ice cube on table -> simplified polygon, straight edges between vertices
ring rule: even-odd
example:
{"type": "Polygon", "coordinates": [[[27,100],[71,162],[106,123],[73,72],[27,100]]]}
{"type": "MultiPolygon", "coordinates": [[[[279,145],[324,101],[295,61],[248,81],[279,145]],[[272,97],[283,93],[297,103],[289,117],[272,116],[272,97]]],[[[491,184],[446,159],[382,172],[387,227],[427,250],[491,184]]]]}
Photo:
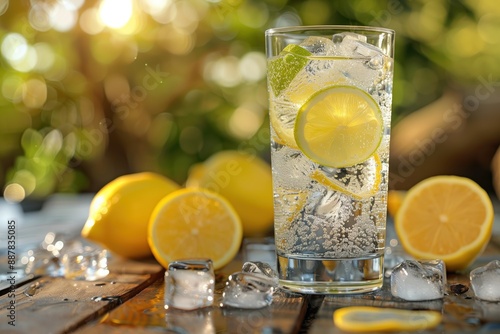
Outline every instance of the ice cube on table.
{"type": "Polygon", "coordinates": [[[243,241],[243,261],[246,262],[258,261],[263,262],[269,264],[272,269],[276,270],[277,267],[276,262],[276,249],[275,245],[274,238],[268,237],[270,238],[245,238],[243,241]]]}
{"type": "Polygon", "coordinates": [[[70,279],[93,281],[104,277],[109,274],[107,263],[108,255],[107,250],[99,247],[87,246],[76,248],[62,255],[61,261],[60,261],[64,277],[70,279]]]}
{"type": "Polygon", "coordinates": [[[192,310],[210,306],[212,305],[214,299],[215,279],[213,264],[210,259],[188,259],[171,262],[165,274],[165,309],[172,308],[187,310],[192,310]]]}
{"type": "Polygon", "coordinates": [[[105,277],[109,272],[107,266],[107,261],[108,255],[107,250],[100,247],[83,239],[75,238],[64,234],[49,232],[45,236],[39,247],[25,251],[20,255],[19,260],[18,267],[23,269],[26,274],[30,274],[45,275],[53,277],[65,277],[70,279],[87,280],[94,280],[105,277]]]}
{"type": "Polygon", "coordinates": [[[500,301],[500,260],[495,260],[488,263],[487,265],[479,267],[475,269],[470,272],[470,279],[472,288],[476,297],[482,300],[491,301],[500,301]]]}
{"type": "Polygon", "coordinates": [[[263,275],[273,281],[275,285],[275,287],[278,287],[278,284],[279,280],[278,275],[274,268],[269,264],[264,262],[258,261],[248,261],[243,264],[242,268],[242,272],[247,273],[251,273],[263,275]]]}
{"type": "Polygon", "coordinates": [[[331,39],[324,37],[315,36],[311,36],[306,38],[303,42],[300,43],[300,46],[312,53],[313,55],[320,56],[330,56],[334,55],[335,51],[335,47],[334,43],[331,39]]]}
{"type": "Polygon", "coordinates": [[[272,297],[276,287],[274,280],[262,274],[247,272],[236,272],[228,277],[222,296],[221,307],[231,307],[245,309],[258,309],[270,305],[272,302],[272,297]]]}
{"type": "Polygon", "coordinates": [[[391,292],[394,297],[398,297],[405,300],[412,301],[416,301],[440,299],[444,297],[446,277],[444,269],[444,264],[441,260],[431,261],[404,260],[402,263],[393,268],[390,279],[391,283],[391,292]]]}

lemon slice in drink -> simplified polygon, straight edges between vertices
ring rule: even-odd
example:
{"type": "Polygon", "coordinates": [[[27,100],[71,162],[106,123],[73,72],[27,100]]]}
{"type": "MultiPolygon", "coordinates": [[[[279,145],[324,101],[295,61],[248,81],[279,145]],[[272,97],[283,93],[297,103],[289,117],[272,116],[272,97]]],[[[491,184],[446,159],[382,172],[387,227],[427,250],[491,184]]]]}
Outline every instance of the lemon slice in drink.
{"type": "Polygon", "coordinates": [[[312,173],[311,178],[324,185],[334,190],[339,191],[352,197],[359,200],[365,198],[375,195],[379,188],[381,179],[381,164],[379,156],[375,154],[367,160],[359,164],[352,166],[343,168],[321,167],[312,173]]]}
{"type": "Polygon", "coordinates": [[[295,141],[302,152],[312,160],[322,165],[336,168],[353,166],[367,160],[372,156],[379,146],[383,135],[383,124],[381,112],[376,101],[368,94],[362,90],[353,86],[331,86],[317,92],[300,108],[295,122],[294,131],[295,141]]]}

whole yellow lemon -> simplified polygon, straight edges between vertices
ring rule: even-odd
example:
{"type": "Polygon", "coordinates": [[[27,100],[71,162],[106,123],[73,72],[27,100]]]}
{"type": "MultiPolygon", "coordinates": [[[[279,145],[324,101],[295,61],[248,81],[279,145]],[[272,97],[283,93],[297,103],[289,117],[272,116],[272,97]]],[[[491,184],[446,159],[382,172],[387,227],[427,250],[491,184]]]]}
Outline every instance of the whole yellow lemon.
{"type": "Polygon", "coordinates": [[[164,176],[150,172],[142,172],[120,176],[107,184],[94,196],[91,203],[88,218],[81,232],[82,236],[103,246],[116,254],[129,258],[144,258],[152,255],[147,239],[148,224],[151,214],[158,203],[168,194],[180,188],[178,184],[164,176]]]}
{"type": "Polygon", "coordinates": [[[241,151],[233,151],[229,150],[218,152],[201,164],[196,164],[190,169],[186,185],[188,187],[202,187],[220,194],[230,202],[240,217],[243,225],[243,235],[249,237],[265,236],[272,231],[274,213],[273,206],[272,174],[270,165],[258,156],[241,151]]]}

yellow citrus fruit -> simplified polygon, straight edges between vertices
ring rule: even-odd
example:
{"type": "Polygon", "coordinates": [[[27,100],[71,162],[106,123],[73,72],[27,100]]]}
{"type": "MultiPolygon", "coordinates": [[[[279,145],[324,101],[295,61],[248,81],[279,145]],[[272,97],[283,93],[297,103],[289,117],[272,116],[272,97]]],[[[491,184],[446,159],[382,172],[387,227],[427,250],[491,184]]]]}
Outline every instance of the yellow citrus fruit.
{"type": "Polygon", "coordinates": [[[387,200],[387,209],[389,214],[393,217],[395,217],[400,208],[404,198],[406,194],[406,191],[396,190],[390,190],[388,191],[387,200]]]}
{"type": "Polygon", "coordinates": [[[383,124],[381,112],[375,100],[367,93],[353,86],[331,86],[317,92],[299,109],[295,123],[294,132],[295,141],[302,152],[312,160],[322,165],[336,168],[353,166],[366,160],[373,155],[379,146],[383,135],[383,124]]]}
{"type": "Polygon", "coordinates": [[[407,310],[391,308],[382,308],[366,306],[352,306],[338,309],[333,313],[333,320],[335,325],[341,330],[351,332],[385,332],[423,330],[433,328],[437,326],[441,323],[442,317],[440,313],[436,311],[426,310],[407,310]]]}
{"type": "Polygon", "coordinates": [[[405,196],[395,219],[395,226],[397,234],[404,248],[409,254],[418,259],[442,259],[445,263],[448,271],[458,271],[464,269],[473,262],[486,246],[491,235],[494,215],[491,201],[487,193],[475,182],[467,178],[455,176],[436,176],[424,180],[412,187],[405,196]]]}
{"type": "Polygon", "coordinates": [[[381,178],[381,163],[377,153],[364,162],[350,167],[342,168],[320,167],[311,174],[311,178],[324,185],[332,189],[348,195],[358,200],[372,196],[379,190],[381,178]]]}
{"type": "Polygon", "coordinates": [[[102,245],[116,254],[129,258],[141,258],[152,255],[147,241],[147,232],[150,216],[157,203],[164,197],[173,191],[181,188],[175,182],[159,174],[148,172],[143,172],[120,176],[107,184],[97,192],[91,203],[88,218],[81,232],[82,236],[102,245]]]}
{"type": "Polygon", "coordinates": [[[273,206],[272,174],[270,165],[259,157],[242,151],[222,151],[213,155],[200,166],[196,166],[190,171],[186,183],[186,187],[202,187],[220,194],[230,202],[240,217],[243,225],[244,236],[264,236],[272,230],[274,213],[273,206]]]}
{"type": "Polygon", "coordinates": [[[241,222],[236,212],[231,205],[225,198],[218,194],[202,188],[187,188],[175,191],[164,198],[156,207],[151,216],[148,231],[148,241],[153,254],[159,263],[166,268],[170,262],[187,258],[209,258],[213,261],[214,269],[220,269],[232,260],[238,252],[242,239],[242,227],[241,222]]]}

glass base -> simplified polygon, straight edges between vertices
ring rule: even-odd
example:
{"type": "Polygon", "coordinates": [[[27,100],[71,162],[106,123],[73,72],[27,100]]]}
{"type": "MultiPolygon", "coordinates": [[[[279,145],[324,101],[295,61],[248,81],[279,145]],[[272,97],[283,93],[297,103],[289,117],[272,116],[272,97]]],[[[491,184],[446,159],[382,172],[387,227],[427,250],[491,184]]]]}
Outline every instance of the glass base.
{"type": "Polygon", "coordinates": [[[278,270],[281,287],[292,291],[309,294],[356,294],[369,292],[377,290],[381,288],[383,284],[383,255],[379,255],[372,257],[353,259],[327,259],[303,257],[289,257],[278,255],[278,270]]]}

